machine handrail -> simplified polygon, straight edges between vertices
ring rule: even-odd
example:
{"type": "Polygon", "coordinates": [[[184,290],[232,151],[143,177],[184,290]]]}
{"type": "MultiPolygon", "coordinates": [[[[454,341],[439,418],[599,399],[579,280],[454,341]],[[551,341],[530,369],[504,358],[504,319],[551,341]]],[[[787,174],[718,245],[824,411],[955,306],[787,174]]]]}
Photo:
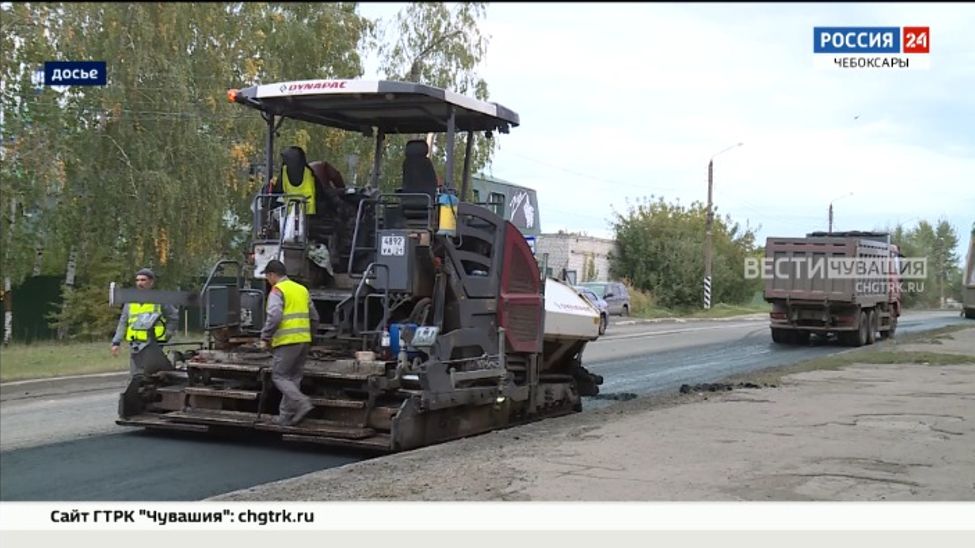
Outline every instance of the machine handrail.
{"type": "Polygon", "coordinates": [[[201,302],[212,281],[218,270],[225,264],[232,264],[236,265],[238,269],[237,274],[237,283],[235,287],[239,288],[242,287],[242,269],[239,261],[223,259],[217,262],[211,270],[209,275],[200,292],[201,298],[201,302]]]}
{"type": "Polygon", "coordinates": [[[356,251],[358,244],[358,237],[363,209],[363,205],[366,203],[376,203],[379,201],[374,198],[366,198],[358,202],[357,213],[355,223],[355,227],[353,232],[352,245],[349,255],[349,260],[347,272],[350,276],[354,275],[353,268],[356,251]]]}
{"type": "MultiPolygon", "coordinates": [[[[298,202],[302,204],[302,216],[307,209],[308,197],[302,194],[260,192],[255,194],[251,202],[254,217],[253,222],[252,237],[257,241],[259,232],[265,225],[266,219],[261,219],[261,213],[265,210],[260,205],[259,201],[263,199],[268,201],[273,198],[283,198],[285,202],[281,207],[286,207],[289,202],[298,202]]],[[[280,246],[283,242],[283,233],[278,235],[277,245],[280,246]]],[[[273,208],[268,207],[266,211],[270,212],[273,208]]]]}
{"type": "MultiPolygon", "coordinates": [[[[358,317],[359,301],[360,293],[365,283],[369,278],[369,273],[380,267],[386,269],[387,279],[390,277],[390,270],[388,265],[373,262],[369,264],[359,282],[353,295],[353,320],[352,325],[353,335],[361,335],[377,333],[375,330],[359,330],[358,317]]],[[[381,324],[384,325],[389,316],[388,305],[388,299],[389,295],[388,284],[385,285],[383,296],[383,316],[381,324]]],[[[364,324],[368,319],[368,309],[365,312],[364,324]]]]}

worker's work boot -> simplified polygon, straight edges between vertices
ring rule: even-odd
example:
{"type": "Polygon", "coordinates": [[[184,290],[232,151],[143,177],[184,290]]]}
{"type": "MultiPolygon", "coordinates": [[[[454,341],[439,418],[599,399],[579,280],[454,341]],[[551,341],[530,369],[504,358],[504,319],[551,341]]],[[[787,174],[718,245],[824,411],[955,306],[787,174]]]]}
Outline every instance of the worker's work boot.
{"type": "Polygon", "coordinates": [[[294,416],[293,420],[290,423],[290,425],[296,425],[302,421],[307,415],[310,412],[314,409],[314,405],[310,402],[306,400],[304,404],[294,416]]]}

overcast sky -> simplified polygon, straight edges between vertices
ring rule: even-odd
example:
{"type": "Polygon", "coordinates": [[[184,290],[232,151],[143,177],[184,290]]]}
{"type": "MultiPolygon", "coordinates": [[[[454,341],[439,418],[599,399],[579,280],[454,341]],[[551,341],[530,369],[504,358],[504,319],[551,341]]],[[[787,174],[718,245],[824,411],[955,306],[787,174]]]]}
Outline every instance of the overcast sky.
{"type": "MultiPolygon", "coordinates": [[[[490,174],[538,190],[542,231],[572,230],[609,238],[612,210],[625,211],[628,202],[651,194],[686,203],[707,198],[707,161],[716,153],[740,141],[745,144],[715,158],[714,200],[719,213],[757,228],[761,242],[767,236],[793,236],[827,228],[828,203],[836,197],[834,230],[869,230],[945,217],[965,236],[975,220],[975,6],[959,4],[848,4],[822,5],[692,4],[510,4],[489,4],[484,28],[490,37],[488,53],[480,73],[488,81],[491,99],[519,113],[522,125],[502,136],[490,174]],[[875,71],[815,68],[812,47],[813,26],[930,26],[931,34],[930,70],[875,71]]],[[[361,4],[364,16],[389,18],[401,4],[361,4]]],[[[378,76],[371,61],[366,78],[378,76]]]]}

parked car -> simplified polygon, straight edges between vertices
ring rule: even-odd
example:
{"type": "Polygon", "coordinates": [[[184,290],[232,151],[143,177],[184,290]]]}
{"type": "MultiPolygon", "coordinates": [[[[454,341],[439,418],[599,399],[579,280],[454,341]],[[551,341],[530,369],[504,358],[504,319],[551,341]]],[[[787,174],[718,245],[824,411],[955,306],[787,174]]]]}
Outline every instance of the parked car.
{"type": "Polygon", "coordinates": [[[575,286],[575,289],[595,307],[600,311],[600,319],[599,334],[603,335],[606,331],[608,324],[608,303],[590,289],[580,286],[575,286]]]}
{"type": "Polygon", "coordinates": [[[617,282],[587,282],[579,285],[592,291],[607,302],[609,314],[617,314],[623,316],[628,316],[630,311],[630,300],[627,288],[623,283],[617,282]]]}

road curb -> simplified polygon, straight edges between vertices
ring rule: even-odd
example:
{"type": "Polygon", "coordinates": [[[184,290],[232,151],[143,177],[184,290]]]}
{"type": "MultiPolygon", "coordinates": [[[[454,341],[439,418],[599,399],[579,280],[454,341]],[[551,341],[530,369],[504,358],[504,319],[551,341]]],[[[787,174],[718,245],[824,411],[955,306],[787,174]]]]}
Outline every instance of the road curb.
{"type": "Polygon", "coordinates": [[[123,390],[128,376],[128,371],[114,372],[32,379],[0,383],[0,402],[6,403],[21,400],[55,397],[105,390],[123,390]]]}
{"type": "Polygon", "coordinates": [[[28,386],[34,384],[49,383],[53,383],[65,381],[94,379],[99,378],[122,377],[128,374],[127,370],[117,372],[95,373],[92,374],[78,375],[19,380],[17,381],[11,381],[0,383],[0,388],[10,388],[20,386],[28,386]]]}

